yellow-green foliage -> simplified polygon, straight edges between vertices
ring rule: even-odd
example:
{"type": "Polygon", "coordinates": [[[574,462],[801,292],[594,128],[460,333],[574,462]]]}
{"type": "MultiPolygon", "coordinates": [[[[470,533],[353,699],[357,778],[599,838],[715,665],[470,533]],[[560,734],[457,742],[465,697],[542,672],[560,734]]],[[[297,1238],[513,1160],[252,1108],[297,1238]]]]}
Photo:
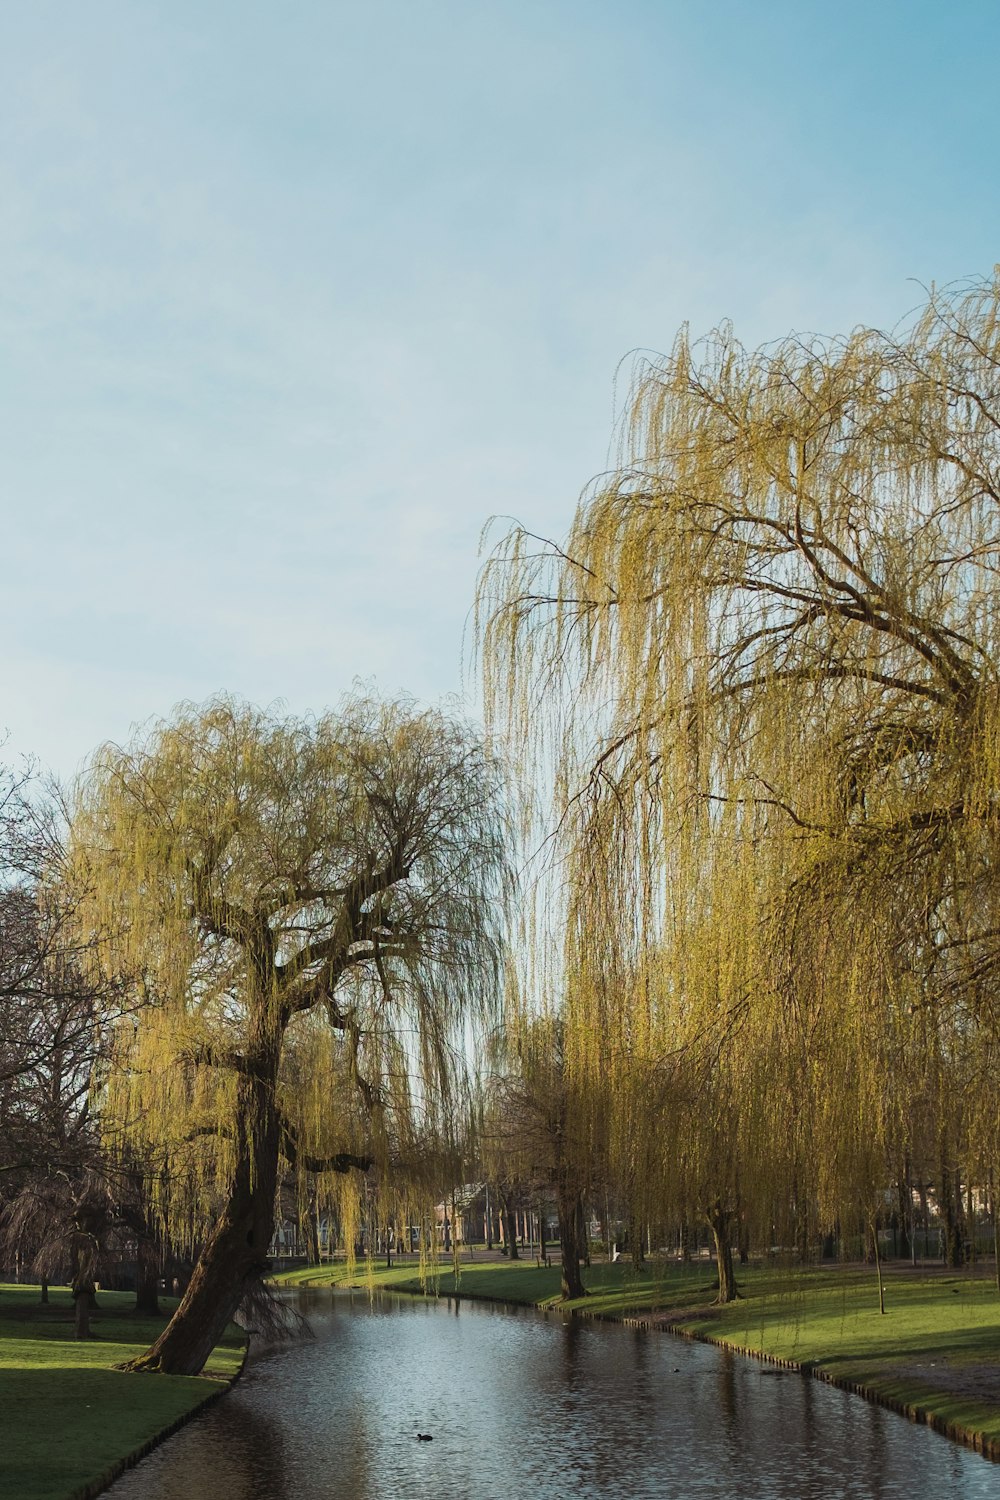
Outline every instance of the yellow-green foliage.
{"type": "Polygon", "coordinates": [[[663,1205],[694,1206],[717,1193],[757,1205],[762,1233],[796,1202],[817,1202],[826,1220],[851,1207],[869,1215],[914,1142],[913,1099],[934,1111],[936,1144],[954,1165],[997,1160],[997,1113],[987,1063],[1000,1037],[993,993],[1000,959],[998,840],[1000,653],[1000,276],[935,295],[893,335],[862,328],[841,339],[791,338],[746,351],[725,326],[696,346],[683,331],[669,356],[638,368],[617,471],[585,493],[568,538],[557,550],[514,528],[486,564],[479,603],[487,693],[495,727],[520,749],[526,781],[553,783],[551,890],[564,892],[565,964],[578,1066],[611,1100],[619,1163],[663,1205]]]}
{"type": "Polygon", "coordinates": [[[276,1078],[283,1150],[307,1199],[307,1177],[352,1239],[359,1221],[358,1186],[351,1176],[316,1165],[345,1153],[373,1160],[381,1217],[391,1217],[406,1183],[427,1197],[417,1144],[440,1133],[454,1105],[466,1040],[494,1013],[505,844],[495,768],[466,729],[439,713],[357,698],[318,720],[296,720],[220,698],[154,725],[127,747],[104,746],[79,785],[72,821],[70,867],[78,918],[102,967],[132,987],[133,1013],[119,1027],[100,1102],[108,1139],[147,1161],[160,1211],[177,1237],[202,1236],[255,1122],[240,1111],[241,1078],[276,1078]]]}

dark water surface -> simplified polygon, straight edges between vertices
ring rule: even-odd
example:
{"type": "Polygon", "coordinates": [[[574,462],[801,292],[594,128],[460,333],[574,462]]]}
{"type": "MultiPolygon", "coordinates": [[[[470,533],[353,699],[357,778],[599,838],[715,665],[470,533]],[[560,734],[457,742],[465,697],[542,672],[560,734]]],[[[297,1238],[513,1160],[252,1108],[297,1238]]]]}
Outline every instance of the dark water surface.
{"type": "Polygon", "coordinates": [[[911,1500],[979,1500],[1000,1495],[1000,1468],[921,1427],[807,1377],[769,1372],[767,1366],[662,1333],[473,1303],[431,1302],[341,1293],[309,1293],[299,1305],[307,1314],[316,1339],[268,1349],[253,1359],[234,1390],[107,1491],[112,1500],[412,1500],[491,1500],[495,1497],[702,1497],[723,1500],[911,1500]],[[416,1431],[433,1433],[434,1442],[417,1442],[416,1431]]]}

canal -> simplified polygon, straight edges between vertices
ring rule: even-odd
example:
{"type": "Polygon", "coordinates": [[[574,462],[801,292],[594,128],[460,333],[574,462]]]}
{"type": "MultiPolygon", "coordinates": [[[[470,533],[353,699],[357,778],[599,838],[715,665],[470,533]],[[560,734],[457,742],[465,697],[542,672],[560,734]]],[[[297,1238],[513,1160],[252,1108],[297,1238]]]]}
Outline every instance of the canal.
{"type": "Polygon", "coordinates": [[[315,1337],[259,1351],[233,1391],[112,1486],[110,1500],[378,1500],[493,1500],[497,1497],[681,1497],[685,1500],[915,1500],[978,1500],[1000,1492],[1000,1468],[930,1431],[814,1380],[656,1332],[484,1304],[313,1291],[300,1297],[315,1337]]]}

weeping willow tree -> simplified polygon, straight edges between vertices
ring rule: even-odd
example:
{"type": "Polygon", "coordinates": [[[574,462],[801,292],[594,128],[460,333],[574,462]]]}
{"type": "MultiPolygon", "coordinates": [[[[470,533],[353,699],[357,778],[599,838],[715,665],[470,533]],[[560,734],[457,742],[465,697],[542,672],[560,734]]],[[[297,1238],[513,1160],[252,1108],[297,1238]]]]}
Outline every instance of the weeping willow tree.
{"type": "Polygon", "coordinates": [[[588,861],[579,900],[571,907],[567,954],[577,967],[567,1019],[574,1079],[606,1123],[610,1177],[628,1211],[634,1248],[647,1225],[708,1223],[715,1243],[720,1301],[737,1295],[732,1245],[754,1231],[770,1245],[781,1219],[779,1173],[786,1198],[794,1192],[796,1152],[792,1149],[786,1071],[791,1052],[770,967],[765,914],[760,905],[745,808],[731,806],[715,827],[701,863],[698,884],[682,892],[675,884],[670,903],[662,905],[656,936],[643,946],[635,925],[642,912],[640,891],[614,866],[588,861]],[[596,913],[606,914],[601,935],[594,928],[596,913]],[[617,912],[617,928],[607,925],[608,912],[617,912]],[[780,1162],[773,1147],[776,1139],[784,1143],[780,1162]],[[615,890],[600,890],[609,875],[615,890]]]}
{"type": "Polygon", "coordinates": [[[588,1258],[587,1206],[601,1177],[604,1155],[600,1118],[591,1095],[580,1087],[579,1073],[572,1068],[567,1051],[567,1027],[563,1011],[532,1014],[513,1007],[507,1032],[495,1054],[482,1135],[485,1160],[501,1191],[508,1249],[517,1255],[508,1203],[517,1184],[555,1201],[559,1228],[562,1298],[571,1299],[585,1296],[580,1263],[588,1258]]]}
{"type": "MultiPolygon", "coordinates": [[[[755,1079],[748,1038],[769,1036],[785,1079],[772,1084],[767,1157],[758,1158],[757,1192],[803,1205],[873,1201],[874,1181],[905,1148],[905,1085],[945,1034],[948,1054],[998,1037],[993,985],[1000,957],[1000,675],[1000,271],[994,279],[936,293],[895,333],[861,328],[842,338],[792,337],[757,350],[744,349],[727,326],[695,346],[682,331],[670,355],[637,370],[618,469],[585,493],[565,544],[544,544],[517,526],[498,542],[483,572],[479,605],[487,692],[495,722],[525,754],[528,775],[556,772],[552,847],[566,891],[573,962],[587,975],[578,1027],[581,1049],[612,1049],[636,1073],[731,1020],[742,1038],[735,1073],[721,1048],[704,1087],[755,1079]],[[729,954],[725,985],[694,981],[717,967],[720,930],[729,954]],[[655,952],[658,984],[622,982],[647,970],[655,952]]],[[[991,1106],[965,1115],[981,1122],[984,1152],[995,1152],[991,1106]]],[[[633,1116],[636,1137],[662,1128],[654,1109],[633,1116]]],[[[708,1138],[748,1125],[742,1106],[708,1138]]],[[[741,1095],[760,1113],[758,1081],[741,1095]]],[[[980,1073],[979,1089],[992,1099],[994,1077],[980,1073]]]]}
{"type": "Polygon", "coordinates": [[[80,915],[109,969],[136,976],[147,1002],[120,1031],[102,1105],[108,1132],[144,1151],[153,1145],[171,1162],[160,1204],[176,1237],[203,1245],[193,1276],[172,1322],[134,1368],[191,1374],[200,1370],[231,1316],[262,1276],[273,1231],[280,1167],[338,1193],[347,1236],[359,1222],[358,1174],[368,1171],[385,1184],[394,1165],[410,1161],[419,1131],[439,1129],[476,1026],[494,1013],[499,960],[498,900],[503,889],[504,839],[496,770],[467,730],[439,713],[358,698],[317,721],[288,719],[222,697],[157,724],[125,749],[107,745],[96,755],[77,792],[70,847],[80,915]]]}

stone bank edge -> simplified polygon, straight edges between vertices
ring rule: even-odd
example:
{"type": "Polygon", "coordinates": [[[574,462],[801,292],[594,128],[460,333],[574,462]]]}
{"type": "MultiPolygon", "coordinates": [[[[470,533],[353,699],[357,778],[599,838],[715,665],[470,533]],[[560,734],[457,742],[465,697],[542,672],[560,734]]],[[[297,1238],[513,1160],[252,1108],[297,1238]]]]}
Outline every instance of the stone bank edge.
{"type": "MultiPolygon", "coordinates": [[[[249,1351],[249,1337],[244,1341],[243,1354],[238,1367],[231,1377],[212,1378],[212,1387],[202,1399],[123,1457],[116,1460],[96,1478],[75,1489],[67,1495],[66,1500],[94,1500],[103,1493],[124,1473],[135,1466],[155,1449],[228,1393],[243,1374],[249,1351]]],[[[136,1378],[159,1378],[154,1376],[136,1378]]]]}
{"type": "Polygon", "coordinates": [[[747,1347],[730,1340],[698,1332],[684,1326],[682,1322],[658,1322],[653,1318],[596,1314],[596,1316],[633,1327],[662,1330],[687,1340],[713,1345],[748,1358],[805,1376],[809,1376],[860,1397],[871,1403],[892,1411],[919,1425],[924,1425],[952,1440],[972,1449],[993,1462],[1000,1463],[1000,1439],[988,1438],[983,1432],[951,1421],[926,1407],[901,1401],[860,1382],[835,1375],[824,1368],[820,1362],[812,1360],[799,1362],[770,1355],[756,1348],[747,1347]]]}

